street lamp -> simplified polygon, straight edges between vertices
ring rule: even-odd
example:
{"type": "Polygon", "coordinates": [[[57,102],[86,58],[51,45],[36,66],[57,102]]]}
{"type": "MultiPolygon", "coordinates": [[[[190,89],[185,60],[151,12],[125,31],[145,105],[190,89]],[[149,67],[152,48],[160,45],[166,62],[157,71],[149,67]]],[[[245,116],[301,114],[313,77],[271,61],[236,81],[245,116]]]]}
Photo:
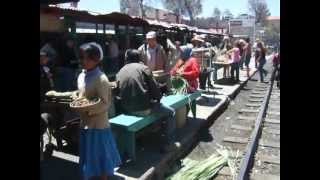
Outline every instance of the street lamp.
{"type": "Polygon", "coordinates": [[[256,38],[255,33],[256,35],[256,17],[254,13],[254,20],[253,33],[253,38],[254,42],[256,38]]]}

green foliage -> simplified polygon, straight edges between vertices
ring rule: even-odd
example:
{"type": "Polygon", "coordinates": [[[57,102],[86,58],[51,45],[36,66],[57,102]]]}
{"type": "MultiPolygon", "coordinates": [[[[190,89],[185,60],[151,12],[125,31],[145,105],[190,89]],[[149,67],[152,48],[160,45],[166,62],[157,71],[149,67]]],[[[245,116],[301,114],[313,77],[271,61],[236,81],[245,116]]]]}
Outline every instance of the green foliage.
{"type": "Polygon", "coordinates": [[[221,14],[221,10],[220,12],[219,8],[215,7],[213,12],[213,16],[216,20],[220,20],[221,14]]]}
{"type": "Polygon", "coordinates": [[[235,159],[231,159],[230,156],[230,151],[225,148],[221,148],[223,149],[217,149],[218,153],[214,154],[213,154],[208,158],[202,161],[198,161],[192,160],[187,158],[183,160],[183,168],[179,171],[166,179],[167,180],[180,180],[184,179],[189,180],[209,180],[219,172],[224,166],[228,165],[231,170],[232,175],[234,176],[235,174],[235,161],[237,159],[237,155],[235,159]]]}
{"type": "Polygon", "coordinates": [[[171,76],[171,78],[172,90],[173,94],[186,94],[187,92],[188,83],[186,79],[181,76],[177,75],[175,76],[171,76]]]}
{"type": "Polygon", "coordinates": [[[280,42],[280,27],[277,26],[273,24],[269,23],[266,28],[265,35],[265,42],[268,44],[276,44],[280,42]]]}
{"type": "MultiPolygon", "coordinates": [[[[202,0],[181,0],[181,11],[182,15],[187,15],[191,18],[190,19],[192,25],[194,23],[194,19],[197,15],[201,14],[202,10],[202,0]]],[[[180,5],[179,4],[179,0],[162,0],[162,2],[165,8],[174,12],[178,14],[179,12],[180,5]]]]}
{"type": "Polygon", "coordinates": [[[266,20],[267,16],[270,16],[270,13],[266,3],[265,0],[248,0],[249,8],[249,10],[255,14],[256,19],[256,23],[260,23],[261,25],[265,26],[267,21],[266,20]]]}

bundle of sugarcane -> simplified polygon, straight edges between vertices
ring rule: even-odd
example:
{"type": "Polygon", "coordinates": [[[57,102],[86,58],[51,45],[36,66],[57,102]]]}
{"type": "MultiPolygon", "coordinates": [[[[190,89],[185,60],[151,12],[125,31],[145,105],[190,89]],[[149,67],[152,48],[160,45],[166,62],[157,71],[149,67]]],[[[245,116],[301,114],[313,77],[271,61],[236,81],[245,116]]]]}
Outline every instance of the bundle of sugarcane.
{"type": "Polygon", "coordinates": [[[228,149],[222,148],[224,149],[218,149],[216,154],[213,154],[208,158],[202,161],[197,161],[193,160],[186,158],[188,159],[183,160],[183,168],[175,174],[167,178],[166,180],[183,180],[181,179],[190,180],[208,180],[215,176],[223,167],[227,165],[230,167],[233,177],[235,177],[235,168],[233,160],[231,160],[230,151],[226,150],[228,149]]]}

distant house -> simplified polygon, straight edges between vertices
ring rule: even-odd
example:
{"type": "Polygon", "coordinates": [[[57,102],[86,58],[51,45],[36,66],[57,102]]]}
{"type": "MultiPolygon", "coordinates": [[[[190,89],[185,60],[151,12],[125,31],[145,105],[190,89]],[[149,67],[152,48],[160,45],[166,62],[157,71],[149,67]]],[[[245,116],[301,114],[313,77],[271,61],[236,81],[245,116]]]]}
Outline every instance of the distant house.
{"type": "Polygon", "coordinates": [[[280,29],[280,16],[268,16],[267,19],[268,23],[270,23],[274,26],[280,29]]]}

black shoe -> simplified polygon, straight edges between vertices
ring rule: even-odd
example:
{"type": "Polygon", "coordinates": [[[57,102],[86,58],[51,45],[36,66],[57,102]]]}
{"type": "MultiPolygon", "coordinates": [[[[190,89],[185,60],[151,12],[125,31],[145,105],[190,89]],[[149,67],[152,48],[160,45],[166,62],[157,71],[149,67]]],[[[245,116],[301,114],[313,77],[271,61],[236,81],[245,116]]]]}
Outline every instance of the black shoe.
{"type": "Polygon", "coordinates": [[[182,145],[178,142],[176,142],[174,143],[169,145],[165,145],[165,146],[160,148],[160,152],[163,153],[167,153],[172,152],[180,148],[181,146],[182,145]]]}

